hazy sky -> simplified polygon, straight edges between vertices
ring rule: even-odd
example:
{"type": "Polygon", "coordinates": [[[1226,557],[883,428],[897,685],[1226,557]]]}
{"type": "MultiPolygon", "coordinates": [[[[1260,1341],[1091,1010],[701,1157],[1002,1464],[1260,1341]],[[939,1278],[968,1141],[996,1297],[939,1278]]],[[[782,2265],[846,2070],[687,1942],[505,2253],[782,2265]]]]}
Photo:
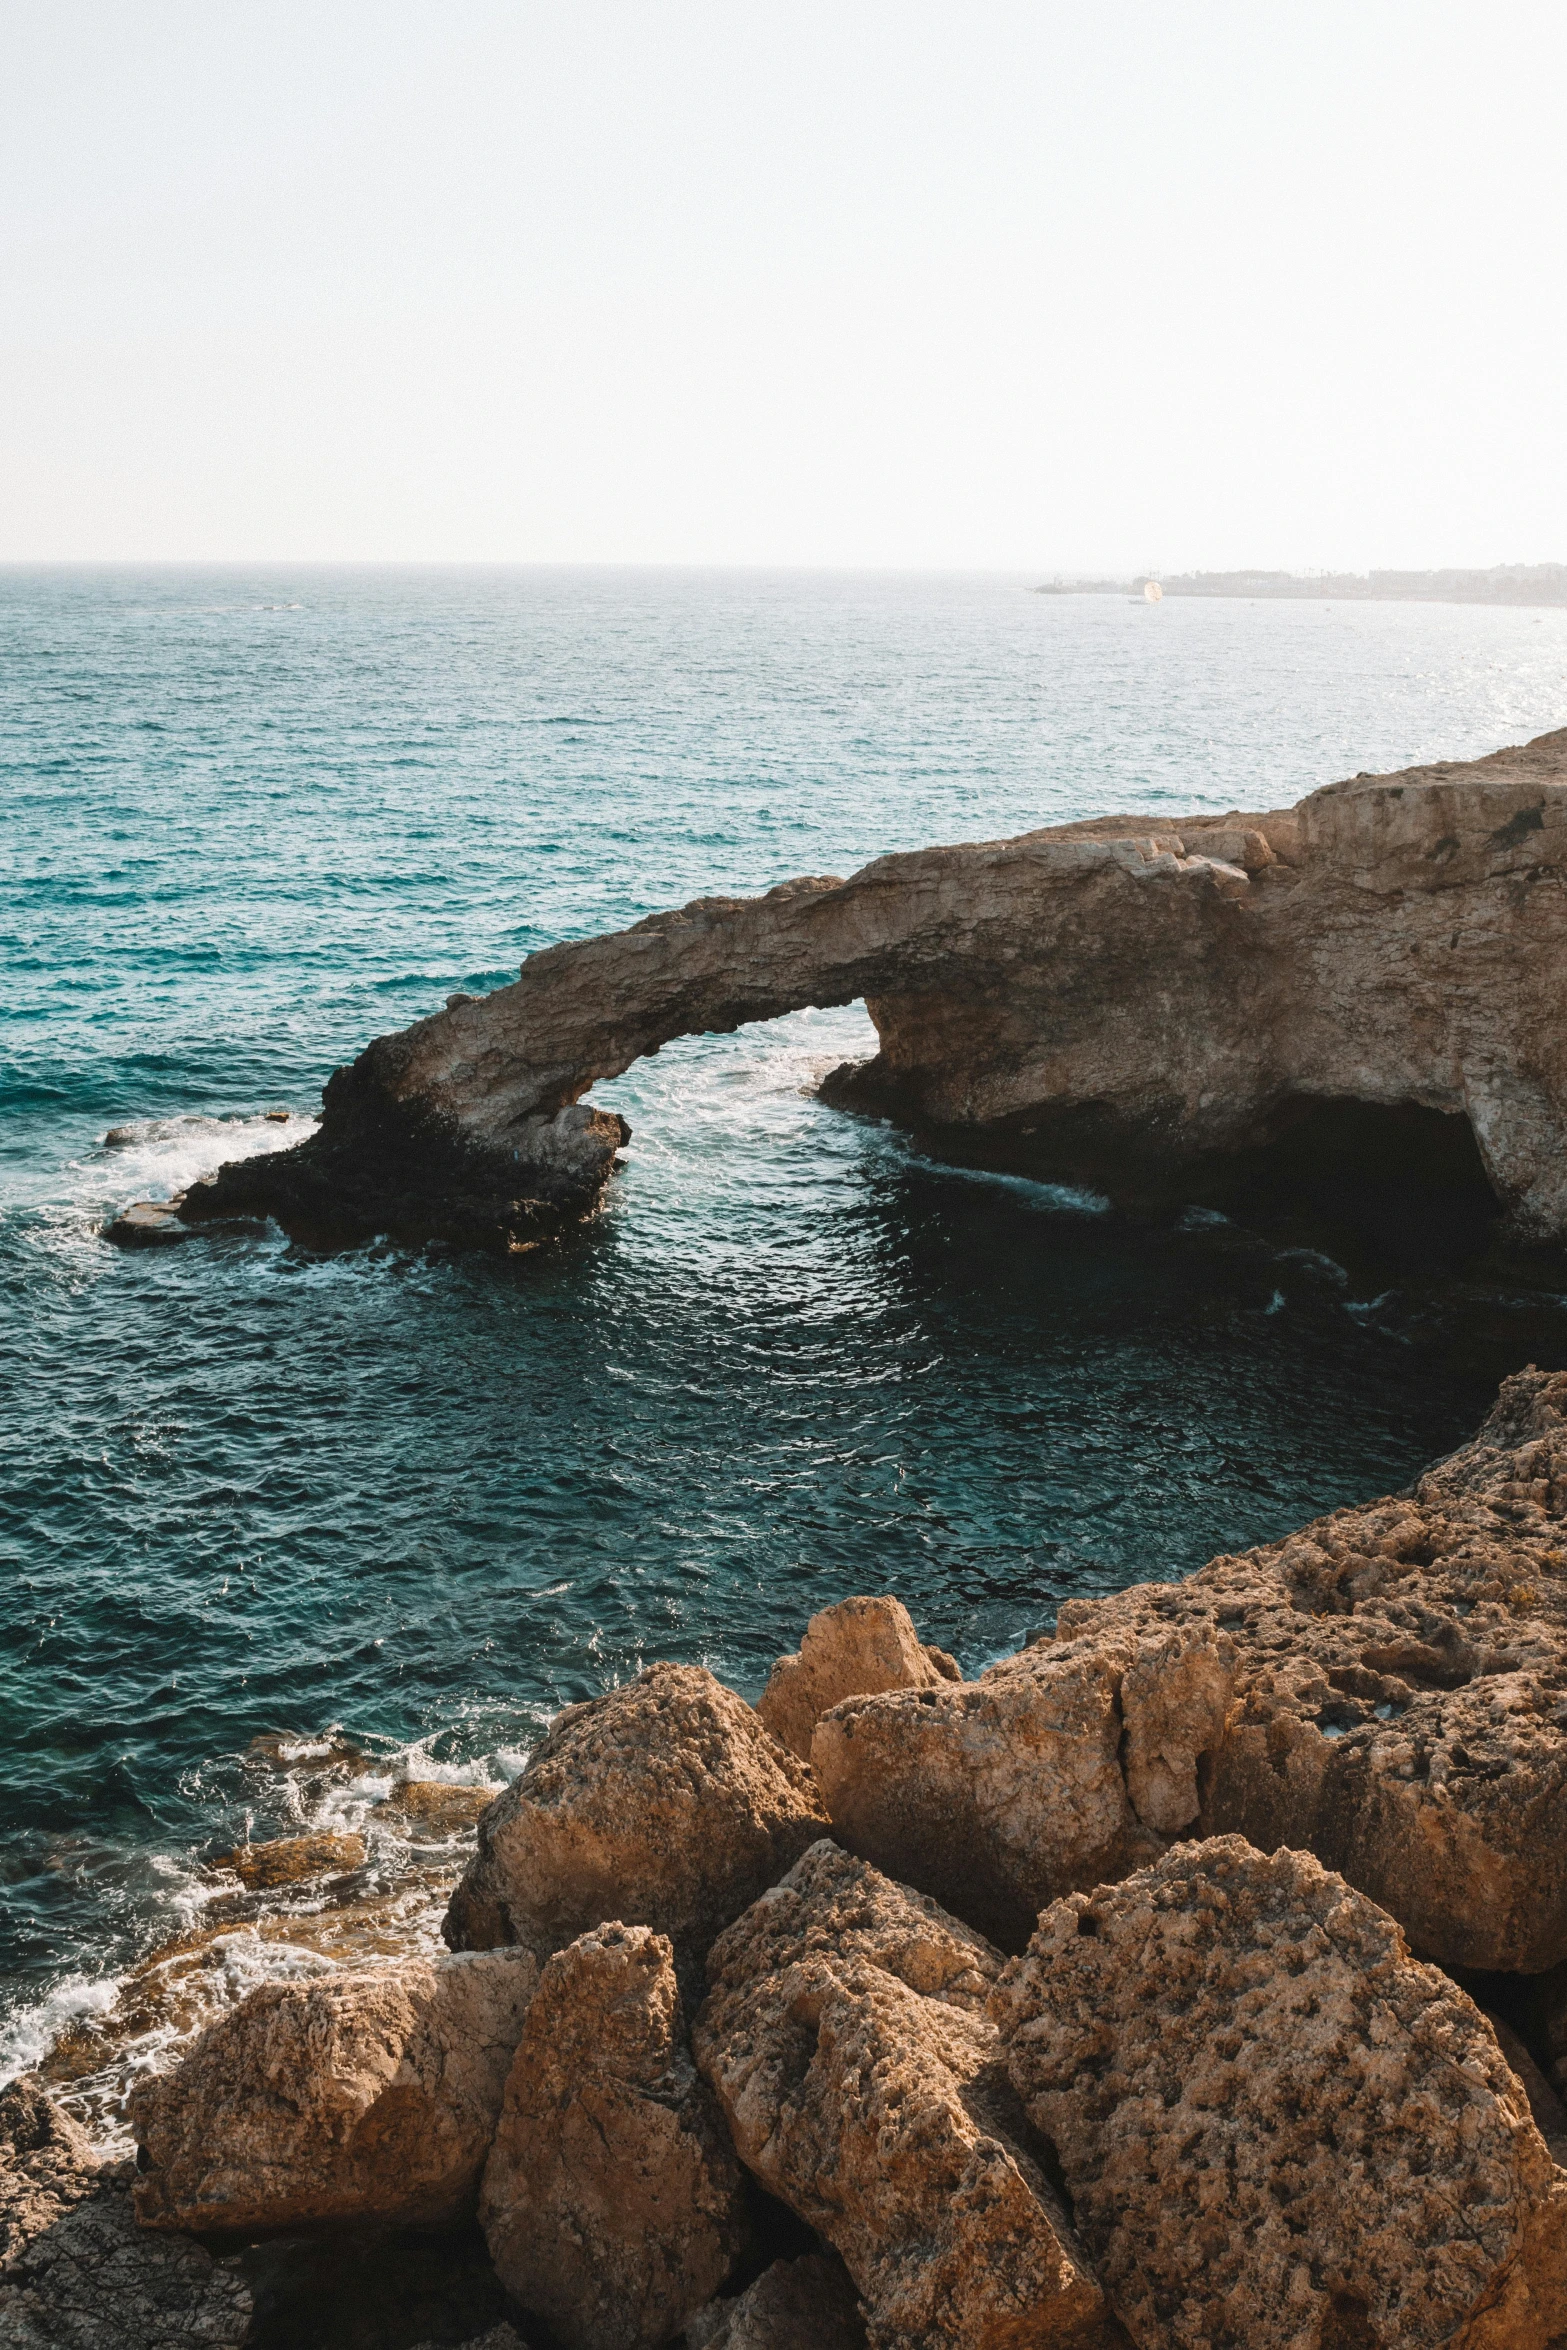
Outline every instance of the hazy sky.
{"type": "Polygon", "coordinates": [[[1333,0],[961,0],[623,0],[9,0],[0,15],[0,558],[410,558],[1092,568],[1567,560],[1567,12],[1560,3],[1333,0]]]}

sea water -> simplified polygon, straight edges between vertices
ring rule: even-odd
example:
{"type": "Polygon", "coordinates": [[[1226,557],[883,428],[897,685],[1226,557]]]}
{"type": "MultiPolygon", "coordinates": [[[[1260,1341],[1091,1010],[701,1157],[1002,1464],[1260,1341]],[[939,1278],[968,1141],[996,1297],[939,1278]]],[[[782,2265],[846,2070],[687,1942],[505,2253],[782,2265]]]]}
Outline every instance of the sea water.
{"type": "MultiPolygon", "coordinates": [[[[127,1968],[174,1936],[200,1952],[209,2005],[268,1973],[326,1964],[317,1894],[201,1942],[225,1881],[204,1865],[235,1842],[314,1826],[369,1830],[354,1897],[390,1901],[415,1937],[434,1931],[440,1872],[376,1806],[399,1774],[503,1783],[553,1712],[665,1657],[701,1662],[750,1695],[814,1610],[850,1592],[893,1590],[970,1672],[1049,1622],[1064,1597],[1172,1575],[1406,1480],[1472,1429],[1501,1375],[1531,1358],[1567,1362],[1567,1306],[1550,1285],[1383,1275],[1198,1212],[1133,1224],[1090,1196],[936,1163],[893,1129],[826,1110],[812,1090],[827,1067],[873,1048],[858,1006],[672,1045],[593,1097],[631,1119],[633,1145],[592,1228],[517,1264],[375,1246],[319,1258],[272,1235],[125,1256],[100,1237],[113,1209],[309,1131],[324,1077],[372,1037],[511,978],[527,953],[714,891],[746,891],[936,841],[993,837],[1100,812],[1266,809],[1349,773],[1481,753],[1567,721],[1567,612],[1051,597],[1014,578],[277,569],[0,573],[0,1380],[0,2054],[10,2071],[44,2057],[63,2025],[109,2014],[127,1968]]],[[[141,2019],[135,2062],[165,2062],[190,2008],[141,2019]]]]}

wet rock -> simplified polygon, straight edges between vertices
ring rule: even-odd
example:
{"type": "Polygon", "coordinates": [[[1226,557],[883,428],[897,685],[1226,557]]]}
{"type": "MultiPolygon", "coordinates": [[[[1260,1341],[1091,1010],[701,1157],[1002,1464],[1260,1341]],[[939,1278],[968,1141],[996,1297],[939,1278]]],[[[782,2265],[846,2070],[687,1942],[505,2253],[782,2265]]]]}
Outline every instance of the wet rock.
{"type": "Polygon", "coordinates": [[[144,2225],[205,2231],[291,2229],[337,2220],[439,2225],[471,2206],[539,1968],[531,1953],[498,1953],[413,1964],[389,1973],[336,1974],[310,1982],[266,1984],[202,2033],[177,2069],[138,2088],[129,2104],[138,2146],[137,2214],[144,2225]]]}
{"type": "MultiPolygon", "coordinates": [[[[461,2346],[459,2350],[527,2350],[527,2346],[513,2327],[504,2321],[481,2336],[473,2337],[461,2346]]],[[[417,2350],[449,2350],[449,2346],[428,2342],[417,2346],[417,2350]]]]}
{"type": "Polygon", "coordinates": [[[495,1786],[406,1780],[396,1784],[378,1808],[407,1820],[412,1829],[439,1835],[455,1834],[472,1826],[502,1791],[495,1786]]]}
{"type": "MultiPolygon", "coordinates": [[[[1241,1833],[1259,1847],[1308,1849],[1398,1918],[1419,1950],[1447,1965],[1535,1974],[1567,1958],[1567,1374],[1528,1370],[1505,1382],[1495,1409],[1475,1440],[1419,1478],[1411,1493],[1336,1512],[1275,1544],[1213,1562],[1183,1584],[1139,1586],[1107,1600],[1067,1602],[1057,1632],[1073,1653],[1172,1637],[1208,1640],[1234,1654],[1234,1694],[1222,1737],[1194,1740],[1204,1758],[1197,1834],[1241,1833]]],[[[1169,1826],[1176,1803],[1152,1821],[1169,1826]]]]}
{"type": "Polygon", "coordinates": [[[452,1899],[443,1931],[452,1947],[485,1948],[515,1941],[548,1951],[609,1920],[648,1925],[672,1938],[683,1966],[697,1968],[714,1935],[783,1871],[827,1826],[809,1769],[774,1742],[751,1707],[700,1668],[659,1663],[626,1687],[564,1712],[518,1779],[489,1807],[478,1825],[478,1851],[452,1899]]]}
{"type": "Polygon", "coordinates": [[[715,2102],[691,2062],[670,1942],[647,1927],[610,1923],[592,1930],[546,1963],[507,2083],[500,2123],[484,2174],[480,2214],[497,2272],[521,2305],[542,2315],[569,2350],[647,2350],[670,2339],[725,2281],[747,2241],[746,2204],[741,2174],[715,2102]]]}
{"type": "Polygon", "coordinates": [[[363,1836],[352,1834],[316,1834],[243,1845],[216,1858],[212,1866],[234,1872],[249,1891],[266,1891],[328,1875],[348,1872],[363,1865],[367,1856],[363,1836]]]}
{"type": "Polygon", "coordinates": [[[864,2350],[866,2334],[853,2284],[841,2262],[831,2256],[807,2255],[795,2260],[774,2262],[739,2298],[711,2304],[687,2321],[684,2350],[864,2350]]]}
{"type": "Polygon", "coordinates": [[[1306,1853],[1260,1854],[1238,1837],[1180,1846],[1124,1883],[1066,1897],[1045,1914],[1024,1958],[1013,1962],[995,2000],[1013,2082],[1035,2126],[1055,2149],[1098,2275],[1134,2341],[1148,2350],[1305,2350],[1344,2344],[1543,2350],[1567,2324],[1567,2179],[1557,2173],[1485,2018],[1441,1971],[1413,1960],[1397,1924],[1306,1853]]]}
{"type": "Polygon", "coordinates": [[[709,1958],[712,1988],[693,2033],[697,2061],[719,2095],[740,2156],[760,2181],[836,2248],[866,2309],[869,2342],[879,2350],[917,2342],[932,2350],[1021,2350],[1021,2345],[1098,2345],[1121,2341],[1065,2212],[1034,2157],[984,2001],[1001,1967],[1001,1955],[927,1899],[823,1842],[720,1938],[709,1958]]]}
{"type": "Polygon", "coordinates": [[[907,1609],[894,1597],[853,1597],[817,1613],[809,1622],[798,1652],[778,1658],[756,1710],[777,1740],[807,1762],[810,1758],[812,1733],[821,1714],[851,1695],[934,1685],[948,1677],[919,1641],[907,1609]]]}
{"type": "Polygon", "coordinates": [[[171,2350],[174,2344],[202,2345],[204,2350],[238,2350],[252,2319],[251,2296],[238,2268],[179,2236],[146,2236],[136,2227],[127,2177],[117,2168],[100,2168],[83,2133],[28,2079],[0,2093],[0,2350],[171,2350]]]}
{"type": "Polygon", "coordinates": [[[104,1237],[115,1245],[126,1248],[143,1248],[173,1245],[195,1237],[193,1228],[181,1219],[183,1198],[167,1201],[135,1201],[118,1213],[104,1228],[104,1237]]]}
{"type": "Polygon", "coordinates": [[[812,1757],[838,1840],[902,1882],[921,1887],[1010,1949],[1021,1948],[1042,1906],[1067,1889],[1121,1875],[1157,1856],[1169,1828],[1188,1824],[1198,1813],[1197,1760],[1222,1734],[1234,1664],[1229,1645],[1207,1624],[1115,1640],[1046,1641],[1004,1659],[975,1681],[846,1700],[817,1722],[812,1757]]]}

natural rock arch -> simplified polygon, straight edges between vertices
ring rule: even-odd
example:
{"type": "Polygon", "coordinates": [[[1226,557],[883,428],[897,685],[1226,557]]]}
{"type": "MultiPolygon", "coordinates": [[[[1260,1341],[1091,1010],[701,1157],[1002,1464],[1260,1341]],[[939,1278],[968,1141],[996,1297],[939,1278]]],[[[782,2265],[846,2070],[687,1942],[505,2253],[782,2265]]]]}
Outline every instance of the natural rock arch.
{"type": "Polygon", "coordinates": [[[1103,818],[989,842],[881,857],[850,878],[793,879],[757,898],[708,897],[614,933],[533,954],[515,983],[377,1040],[327,1084],[320,1132],[294,1151],[228,1165],[184,1201],[186,1221],[265,1212],[309,1238],[392,1232],[517,1247],[594,1207],[628,1130],[580,1097],[671,1039],[864,997],[880,1038],[875,1060],[829,1081],[828,1096],[898,1116],[1111,1188],[1137,1170],[1175,1171],[1268,1145],[1309,1105],[1363,1105],[1467,1118],[1496,1198],[1520,1238],[1560,1239],[1567,1223],[1567,729],[1468,765],[1444,763],[1327,786],[1284,812],[1175,819],[1103,818]]]}

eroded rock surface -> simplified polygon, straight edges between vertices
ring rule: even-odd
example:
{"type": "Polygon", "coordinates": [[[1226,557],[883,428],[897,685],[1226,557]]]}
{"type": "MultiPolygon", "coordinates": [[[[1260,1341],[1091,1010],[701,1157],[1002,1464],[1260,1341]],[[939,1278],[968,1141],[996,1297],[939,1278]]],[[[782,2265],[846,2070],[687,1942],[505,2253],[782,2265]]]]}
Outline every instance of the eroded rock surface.
{"type": "Polygon", "coordinates": [[[778,1658],[756,1709],[770,1732],[795,1754],[808,1761],[815,1724],[822,1714],[848,1696],[892,1689],[937,1686],[954,1675],[920,1642],[907,1608],[893,1596],[849,1598],[812,1616],[797,1652],[778,1658]]]}
{"type": "Polygon", "coordinates": [[[179,2067],[136,2090],[129,2107],[138,2143],[137,2214],[144,2225],[205,2231],[295,2229],[336,2220],[439,2224],[471,2208],[540,1966],[532,1953],[509,1951],[408,1964],[394,1972],[339,1974],[305,1983],[265,1984],[201,2034],[179,2067]]]}
{"type": "Polygon", "coordinates": [[[1063,2209],[1034,2159],[983,2003],[1002,1966],[999,1953],[931,1902],[824,1841],[722,1936],[709,1958],[713,1987],[693,2034],[698,2062],[720,2097],[739,2153],[761,2183],[813,2226],[840,2254],[866,2309],[869,2341],[880,2350],[917,2342],[932,2350],[1021,2350],[1036,2344],[1098,2345],[1120,2340],[1063,2209]]]}
{"type": "Polygon", "coordinates": [[[1300,1135],[1302,1114],[1353,1105],[1468,1121],[1489,1180],[1518,1234],[1539,1240],[1567,1232],[1567,1025],[1560,1017],[1560,975],[1567,946],[1567,731],[1466,765],[1444,763],[1330,785],[1286,811],[1170,819],[1110,817],[989,842],[882,857],[852,877],[791,880],[759,898],[708,897],[614,935],[554,946],[529,957],[516,983],[377,1040],[327,1085],[320,1131],[296,1149],[229,1164],[180,1203],[184,1220],[271,1213],[304,1238],[382,1231],[520,1247],[596,1202],[627,1129],[578,1097],[670,1039],[864,997],[880,1036],[875,1062],[839,1076],[832,1097],[1021,1149],[1040,1172],[1112,1186],[1300,1135]]]}
{"type": "Polygon", "coordinates": [[[1100,2279],[1140,2350],[1327,2350],[1331,2344],[1396,2345],[1398,2350],[1544,2350],[1567,2325],[1567,2178],[1556,2171],[1485,2018],[1439,1969],[1414,1962],[1394,1921],[1305,1853],[1260,1854],[1236,1836],[1176,1849],[1123,1883],[1054,1904],[995,1998],[1013,2081],[1035,2125],[1055,2147],[1100,2279]]]}
{"type": "Polygon", "coordinates": [[[741,2295],[731,2301],[711,2304],[687,2322],[684,2350],[864,2350],[866,2335],[853,2285],[841,2262],[831,2256],[807,2255],[796,2260],[775,2262],[741,2295]]]}
{"type": "Polygon", "coordinates": [[[784,1872],[827,1825],[810,1771],[771,1737],[753,1709],[701,1668],[659,1663],[625,1687],[563,1713],[517,1780],[482,1814],[477,1853],[452,1899],[444,1930],[453,1947],[493,1947],[519,1941],[546,1952],[609,1920],[648,1925],[672,1939],[683,1966],[696,1969],[716,1933],[784,1872]]]}
{"type": "Polygon", "coordinates": [[[128,2180],[117,2168],[100,2168],[83,2133],[32,2081],[23,2078],[0,2095],[0,2350],[209,2350],[239,2350],[251,2324],[252,2297],[237,2268],[182,2237],[146,2235],[136,2227],[128,2180]]]}
{"type": "Polygon", "coordinates": [[[670,1943],[647,1926],[601,1925],[549,1959],[506,2085],[503,2113],[484,2175],[480,2214],[497,2272],[519,2303],[543,2316],[570,2350],[648,2350],[669,2340],[723,2285],[744,2247],[748,2225],[742,2176],[716,2103],[691,2061],[670,1943]]]}

